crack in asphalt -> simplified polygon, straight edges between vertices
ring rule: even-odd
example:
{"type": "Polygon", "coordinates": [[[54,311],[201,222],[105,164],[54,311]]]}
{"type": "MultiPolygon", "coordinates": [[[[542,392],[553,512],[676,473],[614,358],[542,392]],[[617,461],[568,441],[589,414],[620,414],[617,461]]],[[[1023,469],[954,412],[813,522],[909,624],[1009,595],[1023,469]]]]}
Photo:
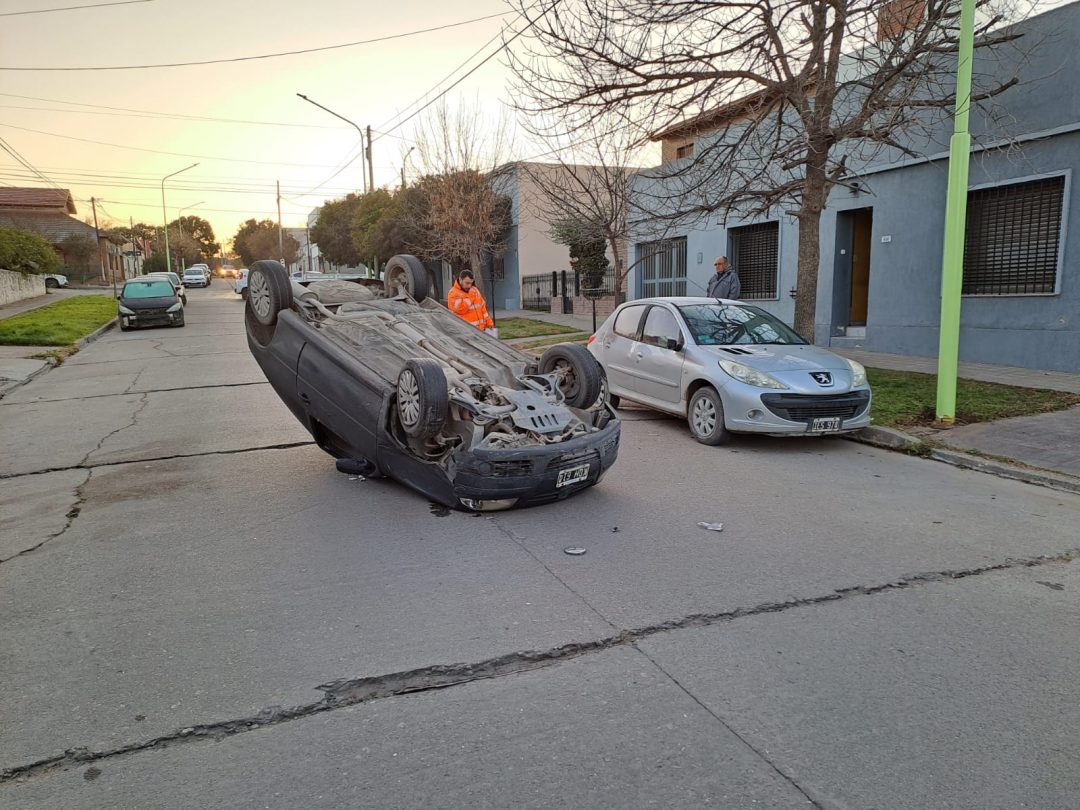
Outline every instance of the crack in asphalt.
{"type": "MultiPolygon", "coordinates": [[[[513,652],[474,663],[437,664],[389,674],[331,681],[315,687],[324,693],[320,700],[291,707],[269,706],[252,716],[189,726],[149,739],[99,751],[83,747],[70,748],[60,754],[0,770],[0,784],[44,776],[59,771],[143,752],[196,742],[213,741],[318,715],[329,711],[386,698],[441,690],[479,681],[521,674],[555,665],[565,661],[622,647],[633,647],[649,637],[680,630],[718,625],[749,617],[809,608],[860,597],[916,588],[929,584],[965,579],[994,572],[1072,562],[1080,557],[1080,547],[1056,554],[1024,558],[1007,558],[1004,562],[971,568],[935,571],[909,575],[879,585],[859,585],[836,589],[830,593],[711,613],[700,613],[624,631],[590,641],[569,643],[545,650],[513,652]]],[[[822,805],[783,773],[778,771],[817,807],[822,805]]],[[[679,684],[682,689],[721,722],[728,725],[679,684]]]]}
{"type": "Polygon", "coordinates": [[[0,480],[12,479],[82,469],[95,469],[133,464],[139,464],[209,456],[232,455],[254,452],[293,449],[298,447],[315,446],[315,441],[299,441],[261,446],[223,450],[210,450],[191,453],[183,453],[152,457],[101,462],[90,464],[83,462],[78,464],[61,467],[49,468],[27,472],[0,474],[0,480]]]}
{"type": "Polygon", "coordinates": [[[243,387],[259,385],[270,385],[267,380],[236,383],[197,385],[184,386],[179,388],[149,389],[142,391],[131,391],[142,372],[140,370],[135,381],[129,386],[129,390],[122,392],[50,399],[40,399],[27,402],[0,402],[0,407],[9,406],[20,406],[25,407],[31,405],[64,402],[75,402],[84,400],[124,396],[134,394],[173,393],[180,391],[243,387]]]}
{"type": "Polygon", "coordinates": [[[0,565],[29,554],[38,550],[51,541],[65,534],[72,526],[75,520],[80,514],[86,499],[84,488],[88,483],[93,474],[93,470],[88,470],[86,476],[73,490],[75,498],[71,506],[65,516],[66,520],[64,525],[57,531],[47,536],[39,542],[8,557],[0,559],[0,565]]]}

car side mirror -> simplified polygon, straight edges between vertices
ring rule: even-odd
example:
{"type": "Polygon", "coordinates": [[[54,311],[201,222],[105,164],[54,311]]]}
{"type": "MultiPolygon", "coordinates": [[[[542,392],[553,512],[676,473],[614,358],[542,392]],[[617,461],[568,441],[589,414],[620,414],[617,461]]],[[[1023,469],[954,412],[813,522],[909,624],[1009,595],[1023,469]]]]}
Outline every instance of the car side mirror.
{"type": "Polygon", "coordinates": [[[666,349],[673,351],[680,351],[683,347],[683,343],[680,339],[668,337],[666,340],[666,349]]]}
{"type": "Polygon", "coordinates": [[[122,293],[117,293],[115,298],[119,300],[122,299],[122,293]]]}

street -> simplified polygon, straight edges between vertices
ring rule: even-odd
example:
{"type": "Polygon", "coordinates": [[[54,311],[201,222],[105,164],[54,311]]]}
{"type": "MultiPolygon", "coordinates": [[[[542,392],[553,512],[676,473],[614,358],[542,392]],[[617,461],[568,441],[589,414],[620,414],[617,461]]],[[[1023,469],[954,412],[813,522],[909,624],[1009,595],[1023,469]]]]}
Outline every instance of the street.
{"type": "Polygon", "coordinates": [[[619,461],[600,485],[560,504],[481,516],[437,508],[396,482],[340,474],[273,393],[245,346],[242,303],[224,279],[190,292],[184,329],[115,330],[0,401],[0,802],[5,808],[374,807],[1062,808],[1080,808],[1080,535],[1080,497],[838,439],[741,438],[719,449],[694,443],[682,421],[626,408],[619,461]]]}

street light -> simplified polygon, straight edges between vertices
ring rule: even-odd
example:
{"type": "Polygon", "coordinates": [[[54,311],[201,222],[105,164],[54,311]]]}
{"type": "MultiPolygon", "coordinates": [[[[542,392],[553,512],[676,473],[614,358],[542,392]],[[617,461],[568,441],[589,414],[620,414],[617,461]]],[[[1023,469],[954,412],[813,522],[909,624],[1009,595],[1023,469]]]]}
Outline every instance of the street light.
{"type": "Polygon", "coordinates": [[[167,222],[167,214],[165,196],[165,181],[181,173],[191,169],[199,165],[199,163],[195,163],[189,166],[165,176],[161,182],[161,190],[162,198],[164,237],[165,248],[167,267],[167,271],[171,272],[171,262],[168,239],[167,222]]]}
{"type": "Polygon", "coordinates": [[[406,152],[402,159],[401,176],[401,189],[404,190],[406,186],[405,170],[408,157],[414,151],[416,147],[412,146],[406,152]]]}
{"type": "MultiPolygon", "coordinates": [[[[356,123],[334,111],[314,101],[302,93],[295,93],[298,97],[314,105],[349,124],[355,128],[359,134],[361,143],[362,150],[367,159],[368,164],[367,173],[364,170],[363,161],[361,166],[362,170],[363,190],[366,194],[368,190],[368,173],[371,173],[371,158],[370,127],[368,137],[365,144],[365,134],[363,129],[356,123]]],[[[373,176],[371,180],[373,186],[373,176]]]]}

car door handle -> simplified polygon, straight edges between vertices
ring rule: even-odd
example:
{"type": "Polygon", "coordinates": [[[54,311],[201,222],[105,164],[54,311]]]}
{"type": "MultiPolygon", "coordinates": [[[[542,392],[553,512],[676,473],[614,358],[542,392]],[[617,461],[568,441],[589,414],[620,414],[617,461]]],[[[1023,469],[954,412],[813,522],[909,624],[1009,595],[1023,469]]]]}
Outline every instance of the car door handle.
{"type": "Polygon", "coordinates": [[[638,352],[637,351],[636,356],[638,359],[642,359],[643,358],[643,354],[642,352],[638,352]]]}
{"type": "Polygon", "coordinates": [[[305,393],[301,392],[299,395],[299,399],[306,404],[310,404],[310,396],[305,393]]]}

